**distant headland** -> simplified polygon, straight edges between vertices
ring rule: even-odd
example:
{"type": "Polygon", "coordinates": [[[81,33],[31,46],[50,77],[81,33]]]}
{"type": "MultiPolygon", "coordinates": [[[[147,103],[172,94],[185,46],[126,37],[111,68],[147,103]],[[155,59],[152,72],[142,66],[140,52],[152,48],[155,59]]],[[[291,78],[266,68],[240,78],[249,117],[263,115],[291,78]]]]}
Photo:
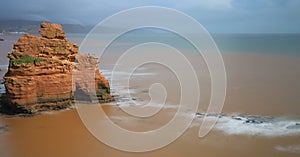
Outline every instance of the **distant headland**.
{"type": "MultiPolygon", "coordinates": [[[[39,33],[40,25],[43,21],[22,20],[7,20],[3,21],[4,20],[0,21],[0,34],[27,34],[25,33],[35,34],[39,33]]],[[[63,27],[65,32],[68,33],[87,33],[93,27],[91,26],[85,26],[78,24],[62,24],[62,28],[63,27]]]]}

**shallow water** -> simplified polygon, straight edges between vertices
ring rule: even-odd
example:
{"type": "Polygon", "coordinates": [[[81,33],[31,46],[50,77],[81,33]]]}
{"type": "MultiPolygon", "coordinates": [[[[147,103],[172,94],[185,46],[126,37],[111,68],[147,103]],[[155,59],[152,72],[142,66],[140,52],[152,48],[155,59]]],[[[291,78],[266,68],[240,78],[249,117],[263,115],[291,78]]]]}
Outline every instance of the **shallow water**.
{"type": "MultiPolygon", "coordinates": [[[[178,157],[185,156],[285,156],[300,156],[300,114],[299,109],[300,99],[299,95],[300,87],[300,56],[293,54],[227,53],[223,55],[227,73],[228,82],[227,94],[224,107],[220,116],[210,114],[210,118],[218,118],[218,122],[210,133],[203,138],[198,138],[198,131],[203,119],[203,115],[207,108],[210,96],[210,83],[206,66],[199,56],[189,52],[188,57],[193,65],[198,68],[197,74],[200,83],[201,91],[199,107],[197,113],[183,113],[179,115],[196,117],[186,132],[174,142],[160,149],[144,153],[130,153],[117,150],[106,145],[96,139],[84,126],[75,109],[57,112],[49,112],[31,117],[22,118],[4,116],[0,117],[0,128],[8,128],[0,130],[0,156],[10,157],[71,156],[77,157],[86,156],[170,156],[178,157]]],[[[101,106],[110,119],[119,126],[126,129],[139,132],[153,130],[161,127],[170,121],[178,109],[178,105],[180,101],[180,85],[171,71],[163,66],[148,64],[136,70],[130,81],[128,94],[123,78],[130,74],[124,64],[125,70],[116,72],[116,79],[112,85],[111,90],[116,97],[117,101],[101,106]],[[148,94],[150,85],[158,82],[164,84],[168,94],[164,106],[160,112],[148,118],[140,118],[129,116],[118,107],[131,107],[137,104],[146,104],[151,100],[148,94]]],[[[115,62],[120,54],[107,54],[101,57],[101,72],[111,81],[111,72],[115,62]]],[[[160,104],[149,104],[149,108],[159,108],[160,104]]],[[[106,120],[99,120],[99,123],[106,123],[106,120]]],[[[156,52],[147,53],[151,55],[156,52]]]]}

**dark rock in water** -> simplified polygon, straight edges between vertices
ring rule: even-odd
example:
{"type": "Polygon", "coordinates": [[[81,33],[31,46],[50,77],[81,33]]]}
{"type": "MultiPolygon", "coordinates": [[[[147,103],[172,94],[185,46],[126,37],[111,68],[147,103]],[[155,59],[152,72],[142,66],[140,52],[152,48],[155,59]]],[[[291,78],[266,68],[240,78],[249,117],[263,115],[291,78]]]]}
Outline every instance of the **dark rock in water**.
{"type": "Polygon", "coordinates": [[[196,115],[195,113],[196,117],[201,118],[205,116],[205,114],[201,113],[196,113],[196,115]]]}
{"type": "Polygon", "coordinates": [[[144,93],[149,93],[149,90],[147,89],[145,89],[140,92],[144,93]]]}
{"type": "Polygon", "coordinates": [[[7,125],[1,126],[0,124],[0,133],[6,132],[10,130],[9,129],[7,125]]]}
{"type": "Polygon", "coordinates": [[[0,41],[4,41],[4,39],[2,38],[0,38],[0,41]]]}
{"type": "Polygon", "coordinates": [[[260,124],[268,122],[272,122],[274,118],[273,117],[265,116],[251,116],[253,115],[247,116],[249,115],[244,116],[240,115],[240,117],[245,118],[245,122],[243,123],[256,124],[260,124]]]}
{"type": "Polygon", "coordinates": [[[250,119],[252,120],[246,120],[245,123],[259,124],[264,123],[261,121],[257,121],[259,120],[250,119]]]}
{"type": "Polygon", "coordinates": [[[195,117],[202,118],[206,116],[208,117],[212,117],[221,118],[222,116],[226,116],[223,114],[209,113],[196,113],[195,115],[197,116],[195,117]]]}
{"type": "Polygon", "coordinates": [[[300,123],[295,123],[297,124],[289,126],[286,128],[291,129],[300,129],[300,123]]]}
{"type": "Polygon", "coordinates": [[[208,113],[204,115],[207,115],[205,116],[212,117],[218,117],[220,115],[213,113],[208,113]]]}
{"type": "MultiPolygon", "coordinates": [[[[234,120],[240,121],[245,124],[255,124],[270,123],[274,122],[274,118],[269,116],[261,116],[245,115],[232,115],[234,116],[224,114],[208,113],[197,113],[195,114],[197,118],[204,118],[205,116],[210,117],[222,118],[223,117],[230,117],[234,120]]],[[[300,128],[300,123],[299,126],[300,128]]]]}
{"type": "Polygon", "coordinates": [[[243,119],[242,118],[233,116],[232,119],[239,120],[239,121],[243,119]]]}

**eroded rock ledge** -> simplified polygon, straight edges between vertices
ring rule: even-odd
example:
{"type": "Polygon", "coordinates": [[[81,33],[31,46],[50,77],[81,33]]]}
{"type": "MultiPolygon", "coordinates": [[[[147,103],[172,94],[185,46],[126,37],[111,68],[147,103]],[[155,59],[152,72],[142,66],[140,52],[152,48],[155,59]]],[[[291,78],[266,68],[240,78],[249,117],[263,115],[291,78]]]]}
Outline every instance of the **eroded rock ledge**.
{"type": "Polygon", "coordinates": [[[28,34],[22,36],[14,45],[12,52],[8,54],[8,58],[10,59],[8,71],[4,76],[6,92],[2,97],[2,111],[9,114],[20,113],[34,113],[39,111],[56,110],[63,109],[71,106],[72,100],[75,92],[88,95],[92,89],[91,85],[95,85],[94,88],[97,94],[97,99],[101,102],[108,102],[113,100],[113,98],[110,94],[110,89],[109,84],[105,77],[100,74],[97,65],[97,58],[91,56],[78,53],[78,45],[71,43],[66,39],[66,35],[59,24],[42,23],[40,31],[41,37],[28,34]],[[77,76],[73,83],[72,78],[73,74],[77,76]],[[91,79],[95,81],[95,84],[91,83],[91,79]],[[89,76],[85,73],[90,73],[90,76],[89,76]]]}

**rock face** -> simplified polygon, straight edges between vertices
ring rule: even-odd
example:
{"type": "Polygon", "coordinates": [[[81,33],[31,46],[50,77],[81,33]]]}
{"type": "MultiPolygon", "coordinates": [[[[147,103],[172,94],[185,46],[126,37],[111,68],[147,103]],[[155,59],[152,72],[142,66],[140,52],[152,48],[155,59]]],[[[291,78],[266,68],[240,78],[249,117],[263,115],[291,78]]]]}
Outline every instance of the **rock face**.
{"type": "Polygon", "coordinates": [[[100,103],[109,102],[113,100],[113,98],[110,94],[110,89],[108,80],[102,75],[99,72],[99,68],[96,66],[98,62],[96,57],[91,56],[81,54],[83,55],[76,55],[75,66],[74,65],[73,76],[73,80],[74,86],[73,86],[75,93],[75,100],[84,101],[89,101],[98,100],[100,103]]]}
{"type": "Polygon", "coordinates": [[[41,24],[41,28],[39,32],[40,32],[41,36],[48,39],[56,39],[54,38],[60,39],[64,39],[66,36],[65,32],[62,30],[62,26],[58,24],[52,24],[44,22],[44,23],[41,24]]]}
{"type": "Polygon", "coordinates": [[[3,110],[10,113],[17,113],[21,112],[30,113],[48,110],[56,110],[65,108],[71,105],[72,99],[76,90],[89,94],[91,87],[87,87],[87,80],[94,80],[95,82],[95,89],[98,97],[101,102],[113,101],[113,97],[110,95],[109,84],[107,80],[99,73],[99,69],[96,64],[98,59],[87,55],[78,54],[78,46],[69,42],[66,38],[66,34],[62,29],[61,25],[46,23],[42,23],[41,26],[40,33],[42,37],[35,36],[27,34],[22,36],[14,45],[12,52],[8,54],[8,58],[10,59],[8,72],[6,74],[4,78],[5,82],[6,93],[4,97],[5,106],[3,110]],[[72,78],[73,72],[77,76],[87,77],[87,75],[82,73],[88,69],[93,74],[87,79],[87,78],[78,79],[72,83],[72,78]],[[89,65],[89,68],[80,68],[80,65],[89,65]]]}

